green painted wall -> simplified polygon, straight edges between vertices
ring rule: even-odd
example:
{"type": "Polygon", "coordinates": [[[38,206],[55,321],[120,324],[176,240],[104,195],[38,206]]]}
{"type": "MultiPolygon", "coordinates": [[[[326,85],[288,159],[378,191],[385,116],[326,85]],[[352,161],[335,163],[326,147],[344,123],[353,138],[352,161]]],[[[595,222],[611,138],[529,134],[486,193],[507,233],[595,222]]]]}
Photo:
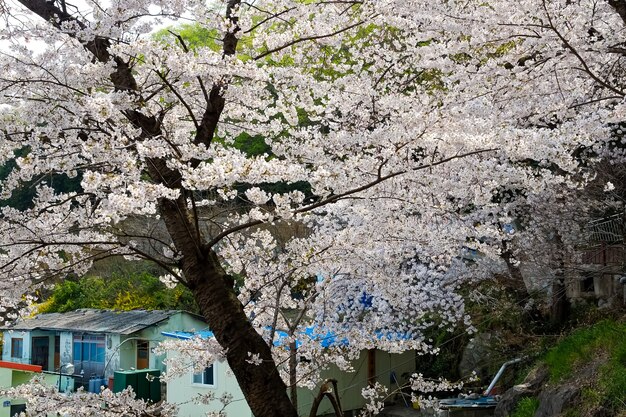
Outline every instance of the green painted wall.
{"type": "Polygon", "coordinates": [[[120,344],[118,349],[120,358],[119,365],[119,369],[114,370],[129,370],[136,367],[136,341],[133,337],[129,336],[120,336],[120,344]]]}
{"type": "Polygon", "coordinates": [[[207,324],[196,316],[183,312],[178,312],[172,316],[167,320],[145,329],[130,336],[118,336],[120,341],[112,340],[112,348],[118,347],[119,362],[117,366],[111,364],[107,370],[107,374],[119,370],[129,370],[132,368],[137,368],[137,343],[138,339],[149,341],[149,368],[165,371],[165,366],[163,363],[164,355],[154,355],[153,350],[165,337],[160,333],[179,331],[192,332],[205,329],[207,328],[207,324]]]}
{"type": "Polygon", "coordinates": [[[13,370],[11,369],[4,368],[0,368],[0,387],[11,387],[12,381],[12,376],[13,370]]]}
{"type": "MultiPolygon", "coordinates": [[[[219,412],[223,406],[218,400],[208,404],[187,404],[194,396],[214,390],[217,399],[222,393],[229,393],[234,396],[234,402],[225,409],[228,417],[246,417],[251,416],[251,412],[246,403],[234,376],[225,363],[216,363],[216,387],[207,387],[192,383],[192,374],[189,373],[169,381],[167,385],[167,401],[180,404],[179,417],[196,417],[203,416],[208,412],[219,412]]],[[[323,379],[332,378],[337,379],[339,396],[343,410],[361,409],[365,403],[360,391],[368,385],[367,376],[368,376],[367,351],[363,351],[357,360],[352,363],[355,372],[344,372],[333,366],[322,373],[323,379]]],[[[395,373],[401,386],[407,380],[407,374],[414,373],[415,359],[414,352],[410,351],[399,354],[391,354],[381,351],[376,351],[376,381],[383,385],[387,386],[390,392],[397,388],[396,383],[391,380],[391,372],[395,373]]],[[[298,388],[298,411],[300,416],[308,416],[314,399],[319,391],[319,385],[312,390],[302,388],[298,388]]],[[[334,413],[329,401],[324,398],[318,410],[318,415],[334,413]]],[[[177,353],[168,351],[168,357],[177,358],[177,353]]]]}
{"type": "MultiPolygon", "coordinates": [[[[345,372],[340,370],[334,365],[322,373],[324,379],[333,378],[338,380],[337,387],[342,408],[346,410],[361,409],[365,403],[361,394],[362,390],[368,386],[368,376],[367,351],[362,351],[358,359],[352,362],[355,372],[345,372]]],[[[397,388],[396,383],[391,380],[391,373],[394,372],[400,384],[407,382],[406,374],[412,374],[415,370],[415,352],[409,351],[399,354],[393,354],[377,350],[375,354],[375,381],[387,387],[390,392],[397,388]]],[[[312,390],[301,388],[298,392],[298,409],[300,415],[308,415],[314,399],[318,393],[321,383],[312,390]]],[[[334,413],[332,406],[328,399],[324,399],[318,410],[319,415],[334,413]]]]}
{"type": "MultiPolygon", "coordinates": [[[[35,376],[42,378],[42,382],[49,385],[58,385],[58,376],[51,374],[36,373],[9,369],[5,368],[0,368],[0,386],[5,387],[10,387],[19,385],[29,381],[35,376]]],[[[10,401],[11,406],[12,405],[24,404],[24,401],[20,399],[0,398],[0,417],[12,417],[10,411],[11,410],[10,406],[4,407],[5,401],[10,401]]]]}

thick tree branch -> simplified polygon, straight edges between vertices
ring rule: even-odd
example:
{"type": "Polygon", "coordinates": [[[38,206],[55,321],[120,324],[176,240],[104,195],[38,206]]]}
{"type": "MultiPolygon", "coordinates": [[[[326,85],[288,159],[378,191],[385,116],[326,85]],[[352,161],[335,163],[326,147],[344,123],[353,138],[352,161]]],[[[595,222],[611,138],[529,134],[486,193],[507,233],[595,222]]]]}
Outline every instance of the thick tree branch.
{"type": "MultiPolygon", "coordinates": [[[[333,203],[352,195],[366,190],[375,186],[385,181],[409,172],[409,170],[401,170],[383,176],[378,175],[376,179],[368,183],[339,194],[332,195],[322,200],[296,210],[292,213],[297,214],[308,212],[320,207],[333,203]]],[[[213,238],[205,247],[211,248],[218,243],[224,238],[232,234],[264,223],[262,220],[254,220],[225,230],[213,238]]],[[[455,155],[427,164],[421,165],[412,169],[414,171],[431,168],[454,160],[474,155],[497,150],[493,148],[491,149],[483,149],[455,155]]]]}
{"type": "Polygon", "coordinates": [[[282,50],[297,44],[303,42],[321,39],[332,37],[356,27],[361,25],[366,21],[360,21],[358,22],[330,33],[319,35],[309,36],[293,40],[283,45],[268,50],[253,58],[254,60],[258,60],[263,58],[271,54],[282,50]]]}
{"type": "Polygon", "coordinates": [[[44,0],[17,0],[23,5],[37,15],[51,24],[55,27],[69,36],[78,40],[94,57],[98,61],[104,63],[109,62],[112,58],[117,65],[116,69],[111,75],[115,90],[124,91],[135,91],[137,88],[137,84],[132,74],[131,69],[129,64],[119,57],[112,57],[108,50],[111,45],[109,40],[103,37],[97,36],[93,39],[88,41],[83,41],[77,33],[63,30],[62,25],[65,23],[73,23],[82,29],[87,28],[86,24],[60,9],[52,2],[44,0]]]}

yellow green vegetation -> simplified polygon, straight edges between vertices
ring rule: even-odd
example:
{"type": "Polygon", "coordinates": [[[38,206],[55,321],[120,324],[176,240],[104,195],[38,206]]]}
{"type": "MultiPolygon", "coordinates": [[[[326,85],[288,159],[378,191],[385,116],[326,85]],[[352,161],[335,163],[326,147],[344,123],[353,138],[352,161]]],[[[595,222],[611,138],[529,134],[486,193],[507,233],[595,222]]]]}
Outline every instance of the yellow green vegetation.
{"type": "Polygon", "coordinates": [[[190,291],[181,285],[169,289],[156,277],[146,272],[125,274],[115,273],[108,277],[94,276],[83,277],[77,280],[66,280],[56,285],[50,298],[39,306],[39,312],[43,313],[72,311],[81,308],[93,308],[122,310],[145,309],[149,310],[164,309],[177,309],[195,312],[197,308],[190,291]]]}

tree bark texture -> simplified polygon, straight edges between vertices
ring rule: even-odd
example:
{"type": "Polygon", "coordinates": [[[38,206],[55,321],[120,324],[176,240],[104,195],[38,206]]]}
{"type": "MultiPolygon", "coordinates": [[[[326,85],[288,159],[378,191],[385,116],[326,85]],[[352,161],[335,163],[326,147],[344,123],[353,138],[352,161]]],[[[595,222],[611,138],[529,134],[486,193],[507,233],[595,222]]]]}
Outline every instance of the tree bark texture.
{"type": "Polygon", "coordinates": [[[570,302],[567,297],[565,281],[565,264],[563,244],[561,237],[556,231],[555,236],[556,249],[554,253],[555,261],[555,268],[556,272],[552,286],[552,300],[550,316],[552,325],[559,327],[569,318],[570,308],[570,302]]]}
{"type": "Polygon", "coordinates": [[[182,198],[177,202],[163,200],[160,205],[160,210],[170,235],[179,251],[183,254],[181,265],[187,284],[192,291],[199,307],[217,341],[226,351],[226,358],[255,417],[297,417],[297,412],[287,395],[287,387],[280,376],[268,345],[252,326],[234,290],[232,278],[226,274],[216,253],[210,248],[199,248],[193,237],[194,226],[189,210],[180,205],[182,198]],[[251,354],[258,354],[262,362],[258,365],[249,362],[251,354]]]}
{"type": "Polygon", "coordinates": [[[290,342],[289,345],[290,352],[289,361],[289,372],[290,398],[294,408],[298,409],[297,384],[297,347],[296,342],[290,342]]]}

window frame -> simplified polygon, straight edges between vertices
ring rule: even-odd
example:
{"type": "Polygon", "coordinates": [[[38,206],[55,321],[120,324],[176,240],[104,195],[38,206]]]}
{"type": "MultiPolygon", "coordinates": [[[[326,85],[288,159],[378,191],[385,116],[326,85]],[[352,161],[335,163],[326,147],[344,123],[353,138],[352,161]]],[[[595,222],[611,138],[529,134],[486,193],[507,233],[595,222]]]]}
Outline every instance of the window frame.
{"type": "Polygon", "coordinates": [[[22,338],[13,338],[12,336],[11,341],[11,358],[22,359],[24,354],[24,339],[22,338]],[[19,356],[15,355],[16,345],[19,341],[19,356]]]}
{"type": "Polygon", "coordinates": [[[74,334],[72,342],[72,353],[74,362],[87,362],[103,364],[106,362],[106,339],[105,335],[97,334],[74,334]],[[80,356],[77,357],[76,353],[79,353],[80,356]]]}
{"type": "Polygon", "coordinates": [[[213,363],[212,365],[205,367],[203,371],[199,373],[191,373],[191,384],[196,387],[213,388],[217,388],[217,363],[213,363]],[[205,383],[205,377],[204,379],[205,374],[209,368],[212,368],[213,380],[212,384],[205,383]],[[201,374],[203,382],[196,382],[195,377],[201,374]]]}

